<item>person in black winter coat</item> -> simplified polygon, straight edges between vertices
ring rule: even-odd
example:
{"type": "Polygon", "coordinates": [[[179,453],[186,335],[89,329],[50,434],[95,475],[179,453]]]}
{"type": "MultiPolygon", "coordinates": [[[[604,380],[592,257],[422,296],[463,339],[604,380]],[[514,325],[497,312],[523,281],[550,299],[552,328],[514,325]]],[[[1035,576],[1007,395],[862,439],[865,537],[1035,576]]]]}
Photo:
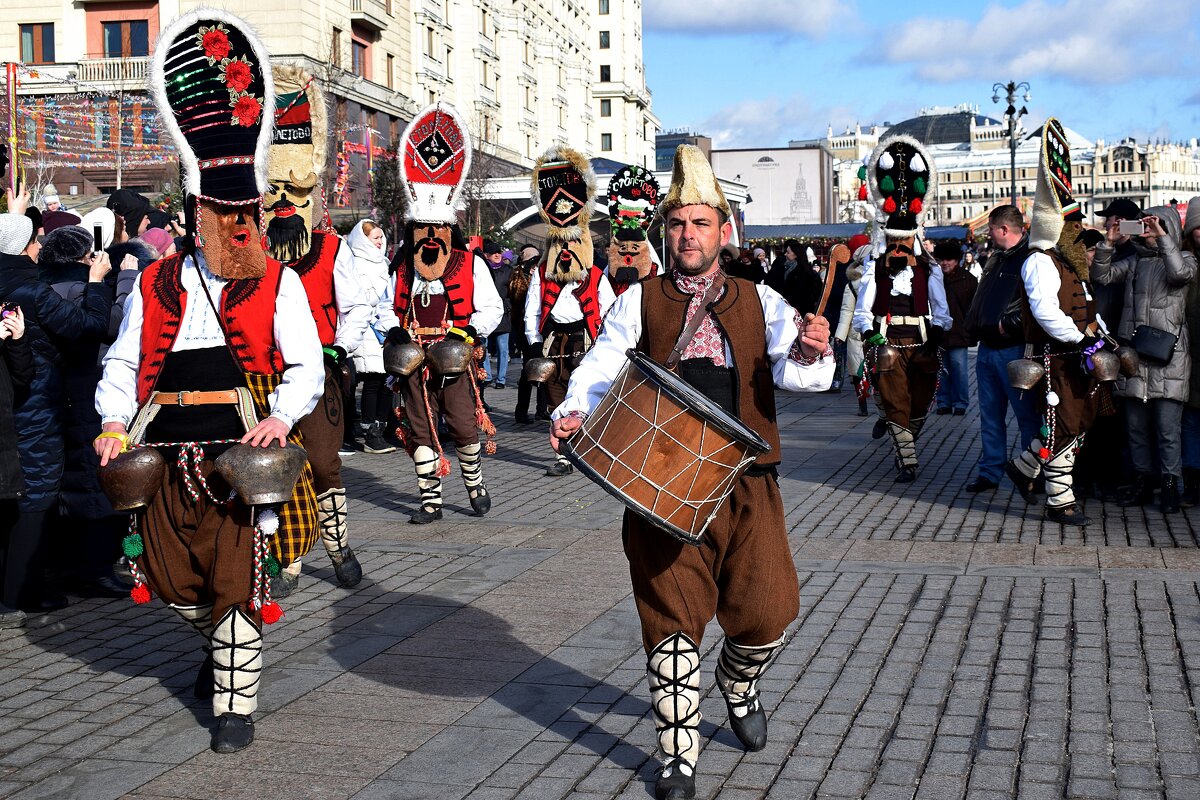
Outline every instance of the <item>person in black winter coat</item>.
{"type": "MultiPolygon", "coordinates": [[[[80,307],[64,300],[47,284],[38,281],[38,267],[29,253],[37,254],[35,241],[27,247],[0,246],[0,298],[21,305],[35,363],[35,376],[26,399],[15,408],[18,449],[27,491],[19,500],[20,516],[12,536],[30,544],[29,557],[34,560],[43,537],[47,512],[57,504],[64,464],[63,427],[66,401],[59,346],[102,338],[107,334],[114,291],[102,281],[110,268],[106,255],[98,259],[89,270],[87,287],[80,307]]],[[[26,585],[22,587],[19,604],[26,609],[49,610],[65,605],[65,597],[48,597],[40,580],[33,579],[35,564],[31,561],[25,570],[26,585]]],[[[13,214],[0,215],[0,242],[14,242],[22,238],[11,231],[22,222],[31,236],[33,230],[27,218],[13,214]]]]}
{"type": "Polygon", "coordinates": [[[766,284],[783,296],[792,307],[803,314],[814,313],[819,303],[823,288],[823,284],[818,274],[814,271],[810,248],[802,248],[797,240],[792,239],[785,242],[783,256],[778,260],[767,275],[766,284]]]}
{"type": "MultiPolygon", "coordinates": [[[[23,391],[33,379],[34,371],[32,355],[25,333],[24,318],[19,306],[0,306],[0,550],[6,554],[12,551],[11,535],[19,515],[17,505],[18,498],[23,494],[25,485],[17,450],[17,437],[13,414],[14,405],[23,398],[23,391]]],[[[23,583],[23,572],[26,561],[19,552],[20,542],[16,542],[18,551],[13,558],[4,557],[4,569],[0,574],[0,628],[20,627],[25,621],[25,613],[16,609],[18,592],[23,583]]]]}

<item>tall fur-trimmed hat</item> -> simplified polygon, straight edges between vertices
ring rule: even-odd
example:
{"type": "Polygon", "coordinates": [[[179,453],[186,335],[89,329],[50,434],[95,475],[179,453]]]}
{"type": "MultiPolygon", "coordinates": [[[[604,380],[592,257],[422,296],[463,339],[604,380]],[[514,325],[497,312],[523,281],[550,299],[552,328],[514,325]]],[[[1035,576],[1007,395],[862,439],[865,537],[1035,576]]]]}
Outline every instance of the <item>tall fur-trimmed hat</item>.
{"type": "Polygon", "coordinates": [[[223,204],[242,204],[258,200],[267,189],[268,148],[272,142],[274,90],[269,54],[248,23],[227,11],[200,7],[174,20],[160,36],[151,65],[150,88],[163,124],[179,152],[185,193],[223,204]]]}
{"type": "Polygon", "coordinates": [[[727,217],[732,217],[732,211],[708,160],[700,149],[692,145],[680,144],[677,149],[674,158],[672,181],[666,196],[659,205],[658,213],[664,216],[672,209],[688,205],[707,205],[716,209],[727,217]]]}
{"type": "Polygon", "coordinates": [[[613,240],[638,241],[646,239],[648,230],[657,210],[660,197],[660,187],[657,180],[649,170],[637,165],[629,165],[621,168],[610,179],[608,191],[608,205],[611,230],[613,240]]]}
{"type": "Polygon", "coordinates": [[[1082,214],[1079,203],[1073,198],[1072,168],[1069,143],[1064,128],[1056,118],[1051,117],[1043,124],[1041,138],[1042,142],[1034,201],[1031,215],[1029,245],[1031,249],[1050,250],[1058,245],[1067,221],[1082,221],[1082,214]]]}
{"type": "MultiPolygon", "coordinates": [[[[937,178],[932,159],[924,146],[908,135],[894,135],[883,139],[869,157],[867,167],[867,180],[871,196],[876,207],[877,237],[881,232],[886,239],[902,239],[913,237],[918,243],[923,232],[924,206],[926,196],[936,196],[937,178]]],[[[877,241],[877,248],[882,250],[883,241],[877,241]]]]}
{"type": "Polygon", "coordinates": [[[420,111],[406,129],[399,146],[401,179],[408,190],[405,218],[407,222],[434,224],[456,224],[458,212],[464,207],[461,195],[471,166],[471,142],[465,123],[456,110],[448,103],[438,102],[420,111]]]}
{"type": "Polygon", "coordinates": [[[324,94],[317,85],[313,76],[300,67],[288,64],[275,64],[272,69],[276,94],[274,111],[275,123],[269,161],[269,175],[273,178],[280,176],[292,184],[310,187],[316,185],[325,171],[328,155],[328,122],[324,94]]]}
{"type": "Polygon", "coordinates": [[[591,215],[591,203],[596,191],[596,177],[589,160],[576,150],[563,146],[555,145],[545,151],[535,164],[532,179],[532,198],[548,228],[548,239],[566,241],[580,239],[588,227],[591,215]]]}

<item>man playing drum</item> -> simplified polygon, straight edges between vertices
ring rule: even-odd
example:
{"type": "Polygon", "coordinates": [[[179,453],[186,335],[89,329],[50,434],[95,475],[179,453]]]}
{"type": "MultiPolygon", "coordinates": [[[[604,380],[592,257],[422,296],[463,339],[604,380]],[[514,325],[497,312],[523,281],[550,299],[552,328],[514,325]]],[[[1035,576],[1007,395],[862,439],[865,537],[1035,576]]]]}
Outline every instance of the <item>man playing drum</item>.
{"type": "Polygon", "coordinates": [[[629,287],[613,305],[594,347],[572,375],[566,399],[553,413],[552,446],[574,434],[595,408],[626,361],[626,349],[635,348],[662,363],[695,313],[706,315],[682,354],[680,376],[772,445],[737,482],[727,504],[720,509],[698,547],[671,537],[635,513],[625,512],[623,535],[648,661],[648,680],[664,764],[656,783],[657,798],[691,798],[695,793],[694,773],[700,748],[700,643],[706,624],[716,615],[726,635],[715,675],[727,704],[731,728],[748,750],[761,750],[766,744],[766,714],[758,699],[757,682],[784,645],[786,628],[799,612],[799,587],[791,556],[775,467],[780,461],[774,387],[795,391],[823,391],[829,387],[835,369],[826,319],[797,313],[774,290],[722,274],[716,256],[732,235],[731,210],[702,151],[684,144],[676,152],[672,185],[659,210],[665,220],[672,270],[629,287]],[[705,294],[719,278],[725,281],[717,299],[701,311],[705,294]]]}

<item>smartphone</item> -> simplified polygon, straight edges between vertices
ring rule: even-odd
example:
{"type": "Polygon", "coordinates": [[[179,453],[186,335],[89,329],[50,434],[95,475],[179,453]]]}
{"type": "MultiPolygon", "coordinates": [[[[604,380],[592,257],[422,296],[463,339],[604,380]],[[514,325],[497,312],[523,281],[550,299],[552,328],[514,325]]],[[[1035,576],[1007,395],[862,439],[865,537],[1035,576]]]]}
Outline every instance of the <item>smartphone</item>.
{"type": "Polygon", "coordinates": [[[1142,218],[1137,220],[1120,220],[1118,226],[1118,233],[1124,236],[1143,236],[1146,230],[1145,222],[1142,218]]]}
{"type": "Polygon", "coordinates": [[[2,319],[15,314],[18,308],[18,304],[10,302],[0,303],[0,319],[2,319]]]}
{"type": "Polygon", "coordinates": [[[95,224],[93,227],[93,254],[99,254],[103,249],[103,227],[99,224],[95,224]]]}

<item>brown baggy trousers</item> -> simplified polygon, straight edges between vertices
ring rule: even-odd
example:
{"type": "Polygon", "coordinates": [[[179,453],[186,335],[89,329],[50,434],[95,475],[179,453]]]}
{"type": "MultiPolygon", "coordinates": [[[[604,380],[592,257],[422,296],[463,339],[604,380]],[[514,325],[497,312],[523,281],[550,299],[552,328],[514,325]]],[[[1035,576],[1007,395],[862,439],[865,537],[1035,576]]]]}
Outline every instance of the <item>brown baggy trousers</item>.
{"type": "Polygon", "coordinates": [[[324,389],[313,411],[299,421],[296,426],[303,438],[303,445],[312,468],[315,494],[320,495],[334,488],[344,488],[341,472],[341,460],[338,452],[344,439],[344,400],[340,376],[333,373],[326,365],[324,389]]]}
{"type": "MultiPolygon", "coordinates": [[[[887,372],[871,374],[870,379],[876,390],[877,401],[887,420],[908,430],[912,431],[912,420],[924,418],[927,414],[936,388],[938,364],[936,356],[924,355],[918,347],[898,350],[899,356],[894,367],[887,372]]],[[[920,343],[918,338],[888,336],[889,343],[895,345],[908,345],[920,343]]],[[[867,346],[866,350],[868,359],[867,368],[874,370],[874,348],[867,346]]]]}
{"type": "Polygon", "coordinates": [[[624,547],[630,566],[633,590],[642,628],[643,642],[647,651],[680,630],[699,645],[707,624],[715,615],[727,637],[740,645],[755,647],[778,641],[799,612],[799,583],[788,541],[780,491],[774,475],[742,476],[708,529],[699,547],[673,538],[631,511],[625,511],[623,530],[624,547]]]}
{"type": "Polygon", "coordinates": [[[469,375],[464,374],[443,388],[437,388],[443,379],[435,375],[427,384],[427,393],[430,413],[426,412],[425,396],[421,386],[425,370],[421,369],[402,381],[402,396],[405,410],[416,446],[434,447],[433,431],[430,426],[430,419],[436,426],[438,414],[443,414],[455,446],[464,447],[479,442],[475,400],[469,375]]]}
{"type": "MultiPolygon", "coordinates": [[[[151,589],[166,603],[185,606],[213,604],[211,620],[214,626],[231,607],[237,607],[260,626],[260,614],[249,609],[253,581],[254,537],[250,508],[235,498],[231,505],[213,503],[201,489],[197,501],[192,499],[185,487],[179,467],[168,458],[167,472],[163,484],[145,512],[141,527],[145,553],[136,560],[151,589]]],[[[216,498],[229,497],[230,487],[213,469],[212,460],[203,460],[200,468],[216,498]]]]}

